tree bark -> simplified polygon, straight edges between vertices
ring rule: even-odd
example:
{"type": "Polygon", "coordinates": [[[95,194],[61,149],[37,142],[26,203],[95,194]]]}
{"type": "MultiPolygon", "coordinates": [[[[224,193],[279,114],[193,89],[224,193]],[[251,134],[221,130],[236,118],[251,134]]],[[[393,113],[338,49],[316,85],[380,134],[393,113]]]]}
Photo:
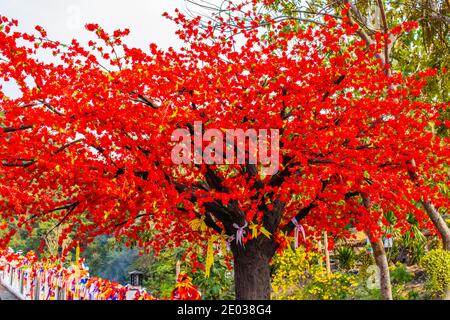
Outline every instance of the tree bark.
{"type": "Polygon", "coordinates": [[[445,221],[438,211],[437,211],[432,203],[425,201],[421,202],[424,207],[427,214],[435,226],[442,238],[443,246],[444,250],[450,251],[450,229],[447,225],[445,221]]]}
{"type": "Polygon", "coordinates": [[[384,300],[393,300],[392,293],[391,285],[390,276],[387,258],[382,239],[381,240],[381,236],[377,241],[370,240],[376,264],[379,269],[379,275],[381,295],[384,300]]]}
{"type": "Polygon", "coordinates": [[[234,259],[235,285],[236,300],[269,300],[271,291],[271,282],[269,261],[271,256],[264,248],[257,239],[248,241],[243,247],[239,244],[234,244],[232,248],[234,259]]]}

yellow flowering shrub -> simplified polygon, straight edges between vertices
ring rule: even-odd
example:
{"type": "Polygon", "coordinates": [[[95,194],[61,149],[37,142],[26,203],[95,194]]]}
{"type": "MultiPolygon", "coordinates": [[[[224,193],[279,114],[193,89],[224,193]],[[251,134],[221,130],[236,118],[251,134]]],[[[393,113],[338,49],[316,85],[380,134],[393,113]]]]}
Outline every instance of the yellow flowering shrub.
{"type": "Polygon", "coordinates": [[[302,288],[306,283],[306,282],[309,277],[308,273],[311,265],[311,260],[315,258],[315,254],[310,254],[308,255],[301,249],[294,250],[288,249],[281,254],[274,257],[273,262],[273,266],[276,271],[273,276],[272,281],[272,287],[273,291],[272,296],[273,299],[288,300],[297,300],[303,298],[303,292],[302,288]]]}
{"type": "Polygon", "coordinates": [[[318,265],[319,256],[314,253],[306,253],[300,248],[294,251],[290,249],[285,250],[282,255],[278,255],[274,258],[273,265],[275,271],[272,280],[272,298],[280,300],[325,299],[346,299],[352,291],[352,288],[356,286],[356,280],[355,276],[339,273],[327,274],[326,270],[322,266],[318,265]]]}
{"type": "Polygon", "coordinates": [[[433,296],[441,296],[445,294],[446,290],[450,289],[450,252],[442,249],[436,249],[429,252],[422,258],[421,263],[428,277],[428,281],[427,286],[433,296]]]}
{"type": "Polygon", "coordinates": [[[357,285],[356,278],[355,276],[338,272],[329,274],[328,275],[325,269],[318,267],[313,267],[312,272],[312,278],[306,287],[304,296],[308,299],[333,300],[341,300],[349,297],[357,285]]]}

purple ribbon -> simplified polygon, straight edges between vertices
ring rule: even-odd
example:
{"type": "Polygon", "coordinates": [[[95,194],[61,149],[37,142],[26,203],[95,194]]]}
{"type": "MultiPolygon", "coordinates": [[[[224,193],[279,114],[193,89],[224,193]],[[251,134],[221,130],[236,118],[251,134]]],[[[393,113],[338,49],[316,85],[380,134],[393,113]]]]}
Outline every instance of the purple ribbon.
{"type": "Polygon", "coordinates": [[[297,250],[298,246],[299,231],[301,231],[304,239],[306,239],[305,232],[303,226],[300,224],[298,222],[294,216],[291,221],[294,225],[295,226],[294,233],[295,242],[294,245],[297,250]]]}
{"type": "Polygon", "coordinates": [[[247,221],[245,221],[245,224],[241,227],[239,226],[235,223],[233,223],[233,227],[237,229],[236,236],[236,243],[239,244],[243,245],[243,236],[245,235],[246,231],[244,230],[248,225],[247,221]]]}
{"type": "Polygon", "coordinates": [[[233,235],[231,235],[227,240],[226,242],[227,250],[230,250],[230,246],[231,242],[235,240],[235,236],[233,235]]]}

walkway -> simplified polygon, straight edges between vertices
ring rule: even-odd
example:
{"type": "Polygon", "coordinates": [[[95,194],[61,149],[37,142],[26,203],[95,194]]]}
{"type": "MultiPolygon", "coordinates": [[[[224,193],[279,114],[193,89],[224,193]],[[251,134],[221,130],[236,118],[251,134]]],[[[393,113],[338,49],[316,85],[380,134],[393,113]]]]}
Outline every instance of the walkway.
{"type": "Polygon", "coordinates": [[[0,300],[18,300],[16,296],[9,292],[4,286],[0,284],[0,300]]]}

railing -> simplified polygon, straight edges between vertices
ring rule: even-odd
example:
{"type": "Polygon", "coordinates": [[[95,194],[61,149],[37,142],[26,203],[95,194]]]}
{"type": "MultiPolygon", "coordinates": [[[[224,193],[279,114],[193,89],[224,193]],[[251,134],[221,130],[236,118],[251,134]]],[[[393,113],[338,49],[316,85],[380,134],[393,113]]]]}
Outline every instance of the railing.
{"type": "Polygon", "coordinates": [[[12,266],[9,271],[1,270],[0,273],[0,283],[5,287],[20,300],[25,300],[24,294],[22,294],[25,290],[24,286],[24,282],[25,277],[20,270],[16,270],[12,266]]]}
{"type": "Polygon", "coordinates": [[[88,270],[81,261],[79,264],[66,268],[57,263],[41,262],[37,262],[35,256],[30,255],[22,256],[9,250],[5,253],[0,252],[0,283],[19,299],[24,300],[145,300],[151,300],[155,299],[143,289],[130,286],[125,286],[99,278],[89,276],[88,270]]]}

